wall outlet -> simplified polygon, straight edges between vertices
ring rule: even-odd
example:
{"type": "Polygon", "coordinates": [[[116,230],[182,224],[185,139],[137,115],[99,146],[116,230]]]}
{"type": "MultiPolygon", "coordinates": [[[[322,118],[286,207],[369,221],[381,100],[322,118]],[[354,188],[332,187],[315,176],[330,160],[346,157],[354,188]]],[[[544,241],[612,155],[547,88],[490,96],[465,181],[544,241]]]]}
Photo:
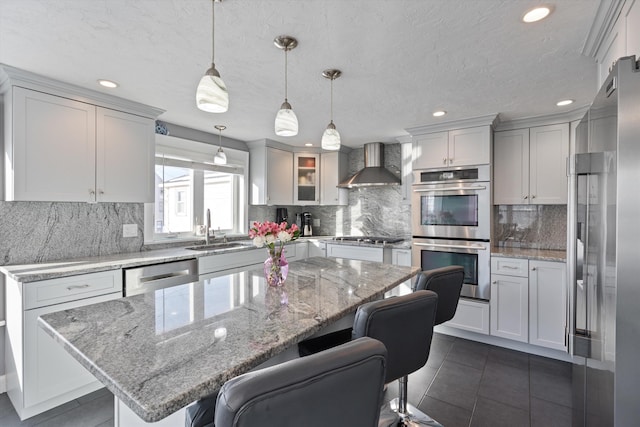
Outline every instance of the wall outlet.
{"type": "Polygon", "coordinates": [[[313,221],[313,227],[318,228],[320,227],[320,219],[318,218],[314,218],[313,221]]]}
{"type": "Polygon", "coordinates": [[[138,233],[138,228],[137,224],[123,224],[123,236],[124,238],[133,237],[137,237],[138,233]]]}

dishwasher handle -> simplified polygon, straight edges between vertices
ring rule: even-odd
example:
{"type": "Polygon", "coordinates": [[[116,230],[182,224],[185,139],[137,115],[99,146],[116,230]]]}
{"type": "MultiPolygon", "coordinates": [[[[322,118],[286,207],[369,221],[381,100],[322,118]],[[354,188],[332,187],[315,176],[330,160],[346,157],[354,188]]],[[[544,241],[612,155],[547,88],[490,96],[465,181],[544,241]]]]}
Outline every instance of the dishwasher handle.
{"type": "Polygon", "coordinates": [[[129,296],[178,285],[190,283],[198,280],[198,264],[196,259],[187,259],[189,260],[176,261],[133,268],[124,269],[124,296],[129,296]]]}

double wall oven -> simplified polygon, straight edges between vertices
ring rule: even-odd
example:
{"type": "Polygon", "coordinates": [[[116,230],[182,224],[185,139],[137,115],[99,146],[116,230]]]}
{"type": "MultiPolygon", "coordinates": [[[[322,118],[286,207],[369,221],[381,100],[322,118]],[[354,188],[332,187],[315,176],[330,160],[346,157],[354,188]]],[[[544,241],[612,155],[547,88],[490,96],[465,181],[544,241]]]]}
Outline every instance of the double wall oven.
{"type": "Polygon", "coordinates": [[[462,265],[465,269],[465,279],[461,296],[470,298],[490,300],[490,257],[491,209],[490,165],[484,165],[441,169],[415,170],[412,191],[412,264],[424,270],[450,265],[462,265]]]}

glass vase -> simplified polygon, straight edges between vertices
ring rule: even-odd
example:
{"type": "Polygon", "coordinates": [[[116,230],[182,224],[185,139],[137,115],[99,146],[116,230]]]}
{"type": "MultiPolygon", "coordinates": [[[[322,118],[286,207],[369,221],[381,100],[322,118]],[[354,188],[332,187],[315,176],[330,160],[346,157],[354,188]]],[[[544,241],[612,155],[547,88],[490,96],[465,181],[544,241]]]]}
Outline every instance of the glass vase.
{"type": "Polygon", "coordinates": [[[268,285],[274,287],[279,287],[283,285],[287,276],[289,267],[285,255],[284,249],[278,250],[269,251],[269,256],[264,263],[264,272],[268,285]]]}

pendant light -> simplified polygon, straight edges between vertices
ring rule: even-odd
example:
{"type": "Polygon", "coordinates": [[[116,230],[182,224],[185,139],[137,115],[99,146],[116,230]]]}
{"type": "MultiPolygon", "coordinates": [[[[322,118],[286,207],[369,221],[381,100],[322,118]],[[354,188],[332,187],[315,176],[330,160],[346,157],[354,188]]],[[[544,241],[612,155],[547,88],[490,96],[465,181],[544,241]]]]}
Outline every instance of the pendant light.
{"type": "Polygon", "coordinates": [[[226,129],[226,126],[222,125],[216,125],[214,126],[219,132],[219,148],[217,152],[214,157],[214,164],[222,165],[226,165],[227,163],[227,159],[226,155],[223,150],[221,144],[221,132],[226,129]]]}
{"type": "Polygon", "coordinates": [[[339,150],[341,144],[340,135],[333,122],[333,81],[341,76],[341,71],[336,69],[328,69],[323,71],[322,75],[326,78],[331,80],[331,120],[323,134],[321,142],[322,149],[329,150],[339,150]]]}
{"type": "Polygon", "coordinates": [[[297,117],[287,99],[287,81],[288,73],[287,52],[297,47],[297,41],[295,38],[285,35],[274,38],[274,45],[285,52],[285,98],[276,116],[274,126],[276,135],[281,136],[294,136],[298,134],[298,122],[297,117]]]}
{"type": "Polygon", "coordinates": [[[220,77],[219,73],[215,67],[214,60],[215,34],[215,2],[220,2],[223,0],[212,0],[212,63],[210,67],[202,78],[197,88],[196,97],[196,104],[199,109],[207,112],[218,113],[222,113],[228,111],[229,98],[226,86],[220,77]]]}

